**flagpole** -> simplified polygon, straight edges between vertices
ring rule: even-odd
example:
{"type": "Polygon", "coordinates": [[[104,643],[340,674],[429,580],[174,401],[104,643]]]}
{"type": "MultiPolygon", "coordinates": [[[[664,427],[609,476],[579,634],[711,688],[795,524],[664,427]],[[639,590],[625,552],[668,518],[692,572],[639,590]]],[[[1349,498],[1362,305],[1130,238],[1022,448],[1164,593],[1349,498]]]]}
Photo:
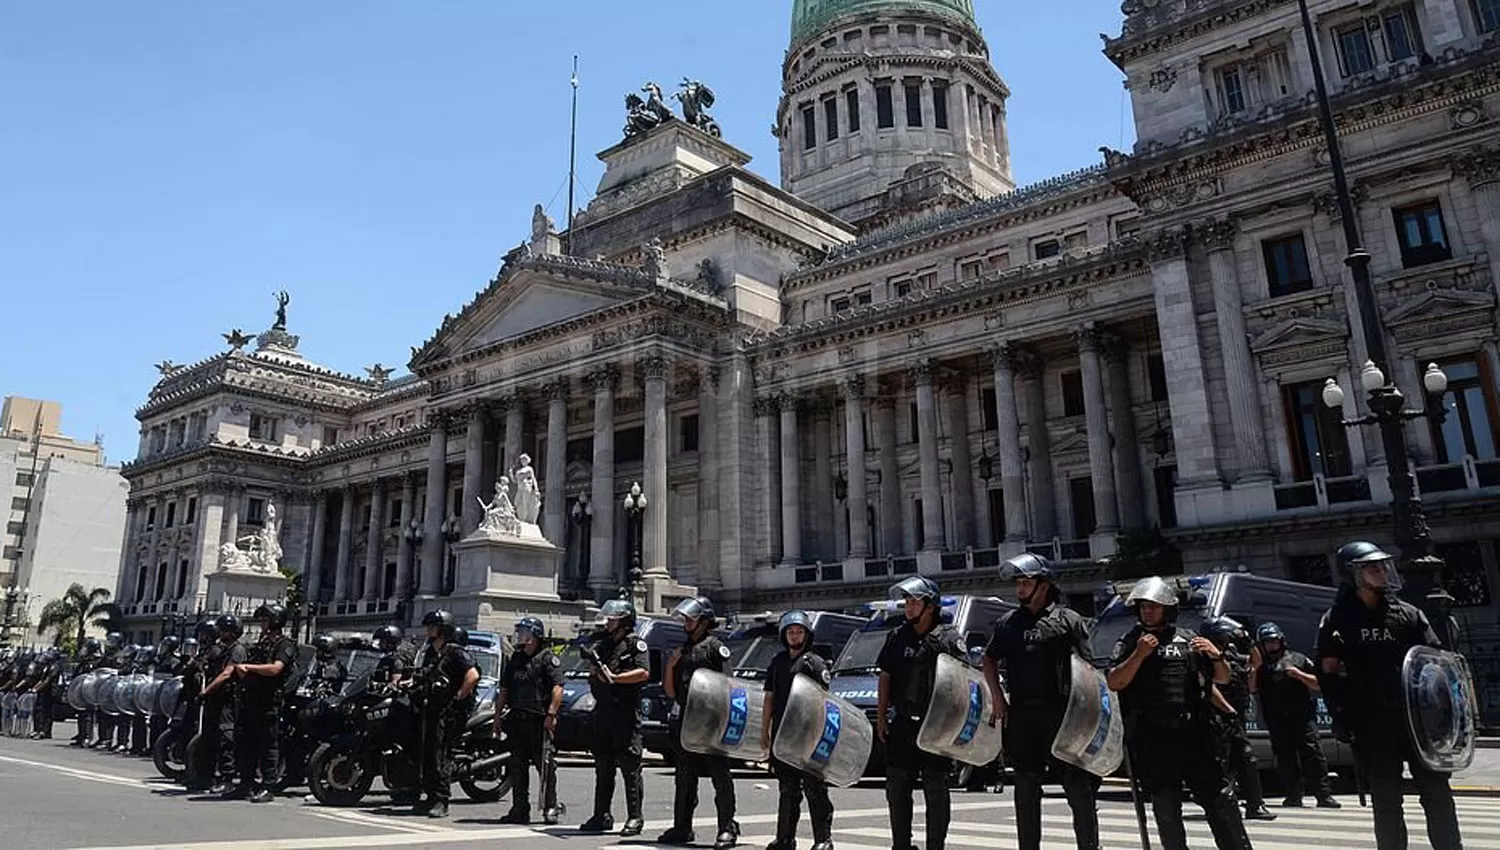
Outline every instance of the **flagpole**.
{"type": "Polygon", "coordinates": [[[570,137],[570,155],[568,185],[567,229],[568,236],[566,253],[571,254],[574,221],[576,169],[577,125],[577,112],[579,80],[578,75],[578,56],[575,54],[571,79],[572,97],[570,137]]]}

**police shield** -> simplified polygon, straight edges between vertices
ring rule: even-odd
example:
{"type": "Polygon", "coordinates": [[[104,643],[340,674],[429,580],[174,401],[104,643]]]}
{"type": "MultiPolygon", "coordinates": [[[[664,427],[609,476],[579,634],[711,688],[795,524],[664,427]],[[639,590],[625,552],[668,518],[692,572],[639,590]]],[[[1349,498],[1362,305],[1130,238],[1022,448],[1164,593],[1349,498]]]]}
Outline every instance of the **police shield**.
{"type": "Polygon", "coordinates": [[[81,694],[82,700],[89,709],[102,709],[104,684],[115,676],[117,671],[110,668],[102,668],[86,675],[81,694]]]}
{"type": "Polygon", "coordinates": [[[1403,662],[1402,678],[1409,731],[1416,755],[1427,768],[1435,772],[1450,773],[1468,768],[1473,761],[1476,742],[1476,733],[1474,712],[1477,702],[1472,676],[1465,658],[1456,653],[1424,646],[1410,649],[1403,662]]]}
{"type": "Polygon", "coordinates": [[[868,762],[874,741],[873,730],[863,711],[844,700],[832,695],[808,675],[799,675],[794,678],[782,720],[773,742],[772,753],[777,760],[815,778],[839,787],[848,787],[860,779],[868,762]]]}
{"type": "Polygon", "coordinates": [[[136,713],[136,708],[133,697],[141,682],[141,677],[136,675],[122,676],[114,688],[111,701],[119,714],[132,715],[136,713]]]}
{"type": "Polygon", "coordinates": [[[25,734],[24,728],[30,724],[36,703],[36,693],[27,692],[18,696],[16,712],[16,720],[18,727],[18,734],[25,734]]]}
{"type": "Polygon", "coordinates": [[[133,695],[133,701],[137,713],[142,716],[152,716],[156,710],[156,696],[163,679],[156,677],[151,677],[138,684],[133,695]]]}
{"type": "Polygon", "coordinates": [[[83,701],[83,688],[90,674],[74,676],[68,683],[66,694],[66,702],[77,711],[85,710],[90,707],[83,701]]]}
{"type": "Polygon", "coordinates": [[[688,751],[704,755],[726,756],[749,761],[764,761],[768,755],[768,749],[763,741],[763,685],[756,685],[705,669],[699,669],[693,674],[681,720],[680,743],[688,751]]]}
{"type": "Polygon", "coordinates": [[[994,708],[994,699],[978,671],[950,655],[940,655],[937,661],[933,692],[917,738],[917,746],[928,753],[978,766],[988,765],[998,757],[1002,748],[1002,730],[989,724],[994,708]]]}
{"type": "Polygon", "coordinates": [[[13,719],[16,712],[17,694],[10,692],[0,695],[0,734],[13,735],[13,719]]]}
{"type": "Polygon", "coordinates": [[[153,713],[160,716],[175,717],[180,700],[184,680],[180,676],[162,681],[156,692],[153,713]]]}
{"type": "Polygon", "coordinates": [[[1109,690],[1104,675],[1076,655],[1071,658],[1071,679],[1068,701],[1061,725],[1052,745],[1051,754],[1061,761],[1101,777],[1109,776],[1121,765],[1124,755],[1124,728],[1117,694],[1109,690]]]}
{"type": "Polygon", "coordinates": [[[104,679],[99,686],[99,709],[109,715],[117,715],[121,713],[117,701],[117,692],[127,677],[115,675],[104,679]]]}

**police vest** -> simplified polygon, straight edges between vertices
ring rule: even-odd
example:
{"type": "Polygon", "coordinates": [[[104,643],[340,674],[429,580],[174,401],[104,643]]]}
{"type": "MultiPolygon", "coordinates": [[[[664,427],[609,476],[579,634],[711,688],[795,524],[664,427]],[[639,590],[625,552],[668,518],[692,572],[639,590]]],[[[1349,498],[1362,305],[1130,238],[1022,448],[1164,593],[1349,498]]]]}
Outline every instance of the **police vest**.
{"type": "MultiPolygon", "coordinates": [[[[1172,722],[1190,718],[1202,710],[1206,691],[1199,675],[1199,663],[1190,647],[1191,633],[1175,628],[1169,635],[1158,634],[1159,644],[1154,653],[1142,661],[1132,682],[1120,694],[1123,711],[1140,719],[1172,722]]],[[[1143,631],[1137,626],[1123,641],[1131,647],[1143,631]]]]}

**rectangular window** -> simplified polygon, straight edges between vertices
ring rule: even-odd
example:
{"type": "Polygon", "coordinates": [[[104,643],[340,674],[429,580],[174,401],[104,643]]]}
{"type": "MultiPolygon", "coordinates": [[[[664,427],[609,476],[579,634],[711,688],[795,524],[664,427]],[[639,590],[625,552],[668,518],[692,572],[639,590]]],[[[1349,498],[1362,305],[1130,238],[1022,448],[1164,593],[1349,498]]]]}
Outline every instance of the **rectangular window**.
{"type": "Polygon", "coordinates": [[[1365,26],[1362,22],[1354,26],[1336,31],[1335,36],[1342,74],[1346,76],[1371,72],[1376,68],[1375,54],[1365,26]]]}
{"type": "Polygon", "coordinates": [[[700,422],[698,414],[692,414],[679,417],[679,438],[680,452],[694,452],[699,451],[699,441],[700,435],[699,426],[700,422]]]}
{"type": "Polygon", "coordinates": [[[832,141],[838,138],[839,134],[838,107],[838,102],[836,98],[828,98],[823,101],[825,124],[825,133],[827,141],[832,141]]]}
{"type": "Polygon", "coordinates": [[[247,525],[263,525],[265,517],[265,500],[258,498],[248,498],[247,504],[245,521],[247,525]]]}
{"type": "Polygon", "coordinates": [[[155,506],[149,506],[147,513],[145,530],[149,531],[154,529],[155,527],[157,515],[157,511],[155,506]]]}
{"type": "Polygon", "coordinates": [[[876,95],[877,127],[881,129],[894,128],[894,113],[892,87],[890,83],[876,84],[875,91],[876,95]]]}
{"type": "Polygon", "coordinates": [[[860,306],[872,304],[872,294],[868,289],[854,294],[853,298],[855,306],[860,306]]]}
{"type": "Polygon", "coordinates": [[[1114,224],[1115,238],[1122,239],[1136,235],[1141,229],[1141,221],[1139,216],[1128,216],[1117,219],[1114,224]]]}
{"type": "Polygon", "coordinates": [[[1342,75],[1347,76],[1371,72],[1385,65],[1413,59],[1422,55],[1423,48],[1419,25],[1413,4],[1406,4],[1362,19],[1357,23],[1335,30],[1334,34],[1342,75]]]}
{"type": "Polygon", "coordinates": [[[1036,242],[1033,247],[1034,256],[1036,260],[1043,260],[1059,256],[1061,252],[1061,247],[1059,242],[1053,238],[1036,242]]]}
{"type": "Polygon", "coordinates": [[[1272,103],[1293,95],[1291,72],[1286,49],[1276,49],[1261,57],[1259,64],[1261,102],[1272,103]]]}
{"type": "Polygon", "coordinates": [[[930,290],[934,288],[936,281],[936,271],[926,271],[919,274],[916,281],[917,288],[925,290],[930,290]]]}
{"type": "Polygon", "coordinates": [[[269,417],[262,416],[258,414],[252,414],[250,418],[248,438],[257,440],[270,441],[275,439],[274,428],[274,421],[269,417]]]}
{"type": "Polygon", "coordinates": [[[1459,463],[1466,454],[1479,461],[1496,459],[1497,436],[1491,396],[1487,391],[1487,376],[1474,359],[1442,363],[1442,367],[1448,378],[1448,388],[1441,402],[1445,415],[1441,425],[1430,419],[1439,463],[1459,463]]]}
{"type": "Polygon", "coordinates": [[[29,472],[18,472],[16,475],[15,485],[18,487],[31,487],[34,483],[34,475],[29,472]]]}
{"type": "Polygon", "coordinates": [[[1236,64],[1215,71],[1215,81],[1220,115],[1230,115],[1244,112],[1248,106],[1241,66],[1236,64]]]}
{"type": "Polygon", "coordinates": [[[832,315],[845,312],[851,309],[852,305],[851,299],[846,296],[830,299],[829,313],[832,315]]]}
{"type": "Polygon", "coordinates": [[[1011,265],[1008,251],[990,255],[987,260],[988,264],[992,270],[999,271],[1003,271],[1009,269],[1011,265]]]}
{"type": "Polygon", "coordinates": [[[1148,379],[1151,401],[1156,402],[1169,401],[1167,379],[1165,371],[1163,355],[1159,352],[1148,355],[1147,361],[1148,379]]]}
{"type": "Polygon", "coordinates": [[[912,292],[913,282],[909,279],[904,279],[894,282],[893,287],[894,293],[897,298],[905,297],[912,292]]]}
{"type": "Polygon", "coordinates": [[[919,82],[909,82],[904,85],[906,126],[912,128],[918,128],[923,126],[922,104],[921,100],[922,88],[919,82]]]}
{"type": "Polygon", "coordinates": [[[390,508],[387,518],[387,527],[399,527],[403,510],[403,500],[399,498],[391,499],[390,508]]]}
{"type": "Polygon", "coordinates": [[[169,528],[174,527],[176,518],[176,501],[167,503],[166,508],[166,513],[164,527],[169,528]]]}
{"type": "Polygon", "coordinates": [[[1269,287],[1269,296],[1274,297],[1312,289],[1313,284],[1303,233],[1292,234],[1262,241],[1263,254],[1269,287]]]}
{"type": "Polygon", "coordinates": [[[909,442],[914,443],[918,442],[920,432],[918,406],[914,401],[909,404],[909,442]]]}
{"type": "Polygon", "coordinates": [[[844,92],[847,127],[850,134],[860,131],[860,101],[858,89],[850,89],[844,92]]]}
{"type": "Polygon", "coordinates": [[[1088,243],[1088,236],[1086,231],[1079,231],[1065,236],[1063,246],[1065,250],[1072,251],[1079,251],[1087,247],[1088,243]]]}
{"type": "Polygon", "coordinates": [[[1177,481],[1177,467],[1173,465],[1157,466],[1153,471],[1153,477],[1157,509],[1158,524],[1163,528],[1175,528],[1177,524],[1177,516],[1175,506],[1175,488],[1177,481]]]}
{"type": "Polygon", "coordinates": [[[939,129],[949,129],[949,113],[948,109],[949,91],[949,83],[942,81],[937,81],[932,84],[934,115],[934,126],[939,129]]]}
{"type": "Polygon", "coordinates": [[[998,426],[997,394],[994,388],[984,388],[981,393],[981,401],[983,421],[983,429],[987,431],[996,430],[998,426]]]}
{"type": "Polygon", "coordinates": [[[1435,200],[1392,210],[1401,250],[1404,268],[1410,268],[1451,259],[1451,250],[1447,241],[1442,212],[1438,202],[1435,200]]]}
{"type": "Polygon", "coordinates": [[[323,430],[323,437],[322,442],[323,446],[331,446],[337,444],[339,431],[336,427],[325,426],[323,430]]]}
{"type": "Polygon", "coordinates": [[[1343,424],[1341,411],[1334,411],[1325,406],[1321,397],[1323,382],[1313,381],[1285,386],[1284,395],[1290,432],[1288,436],[1292,455],[1295,479],[1299,481],[1309,481],[1316,473],[1328,477],[1341,477],[1350,475],[1352,471],[1349,455],[1347,432],[1343,424]]]}
{"type": "Polygon", "coordinates": [[[979,259],[972,259],[974,260],[962,261],[959,265],[959,280],[972,280],[977,279],[981,276],[983,267],[983,261],[979,259]]]}
{"type": "Polygon", "coordinates": [[[1384,15],[1383,28],[1385,36],[1388,62],[1396,62],[1415,57],[1421,51],[1421,46],[1417,20],[1413,6],[1403,6],[1384,15]]]}
{"type": "Polygon", "coordinates": [[[1097,527],[1097,523],[1093,498],[1093,490],[1091,476],[1082,476],[1068,481],[1072,521],[1073,540],[1082,540],[1088,538],[1097,527]]]}
{"type": "Polygon", "coordinates": [[[186,504],[186,512],[184,520],[184,524],[192,525],[196,520],[197,502],[196,497],[190,497],[186,504]]]}
{"type": "Polygon", "coordinates": [[[11,536],[20,537],[24,536],[25,527],[23,522],[17,521],[8,521],[6,528],[6,533],[11,536]]]}
{"type": "Polygon", "coordinates": [[[1005,540],[1006,531],[1003,489],[995,488],[987,491],[990,523],[993,541],[1001,541],[1005,540]]]}
{"type": "Polygon", "coordinates": [[[1481,32],[1490,32],[1500,28],[1500,0],[1474,0],[1474,12],[1481,32]]]}
{"type": "Polygon", "coordinates": [[[175,599],[179,599],[185,596],[188,574],[190,565],[188,560],[184,559],[180,561],[177,578],[176,587],[176,591],[173,597],[175,599]]]}
{"type": "Polygon", "coordinates": [[[814,106],[806,105],[801,108],[801,117],[803,133],[803,144],[804,150],[813,150],[817,144],[816,113],[814,106]]]}
{"type": "Polygon", "coordinates": [[[1085,414],[1084,394],[1080,371],[1068,371],[1059,374],[1064,416],[1080,416],[1085,414]]]}
{"type": "Polygon", "coordinates": [[[11,511],[22,512],[29,510],[30,504],[30,499],[25,497],[13,497],[11,507],[11,511]]]}

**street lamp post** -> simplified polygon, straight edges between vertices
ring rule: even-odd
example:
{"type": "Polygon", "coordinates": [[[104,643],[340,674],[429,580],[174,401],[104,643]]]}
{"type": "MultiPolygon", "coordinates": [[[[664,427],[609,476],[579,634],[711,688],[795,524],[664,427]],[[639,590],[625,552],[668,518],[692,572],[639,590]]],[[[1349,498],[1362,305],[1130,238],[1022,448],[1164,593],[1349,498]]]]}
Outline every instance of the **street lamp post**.
{"type": "Polygon", "coordinates": [[[577,580],[580,587],[586,587],[591,570],[590,532],[593,514],[593,507],[587,494],[582,494],[574,502],[570,511],[574,524],[578,531],[578,558],[577,562],[578,572],[577,580]]]}
{"type": "MultiPolygon", "coordinates": [[[[1388,468],[1395,523],[1395,539],[1410,571],[1430,576],[1430,589],[1426,598],[1429,618],[1445,644],[1451,643],[1448,613],[1453,600],[1442,587],[1442,561],[1434,555],[1429,530],[1404,443],[1404,420],[1424,415],[1421,411],[1404,410],[1404,398],[1396,386],[1369,269],[1371,257],[1362,245],[1320,57],[1319,41],[1306,0],[1297,0],[1313,76],[1320,121],[1327,147],[1336,200],[1348,253],[1344,261],[1350,270],[1368,359],[1359,379],[1369,398],[1370,415],[1343,423],[1351,427],[1372,423],[1378,426],[1388,468]]],[[[1423,378],[1424,387],[1440,409],[1442,392],[1446,389],[1447,377],[1433,364],[1423,378]]],[[[1332,408],[1342,404],[1343,392],[1331,378],[1323,392],[1323,401],[1332,408]]]]}
{"type": "Polygon", "coordinates": [[[633,596],[639,596],[642,579],[643,516],[648,504],[647,496],[643,492],[639,482],[634,482],[623,500],[623,506],[628,519],[631,531],[631,543],[630,566],[628,578],[629,586],[633,596]]]}

